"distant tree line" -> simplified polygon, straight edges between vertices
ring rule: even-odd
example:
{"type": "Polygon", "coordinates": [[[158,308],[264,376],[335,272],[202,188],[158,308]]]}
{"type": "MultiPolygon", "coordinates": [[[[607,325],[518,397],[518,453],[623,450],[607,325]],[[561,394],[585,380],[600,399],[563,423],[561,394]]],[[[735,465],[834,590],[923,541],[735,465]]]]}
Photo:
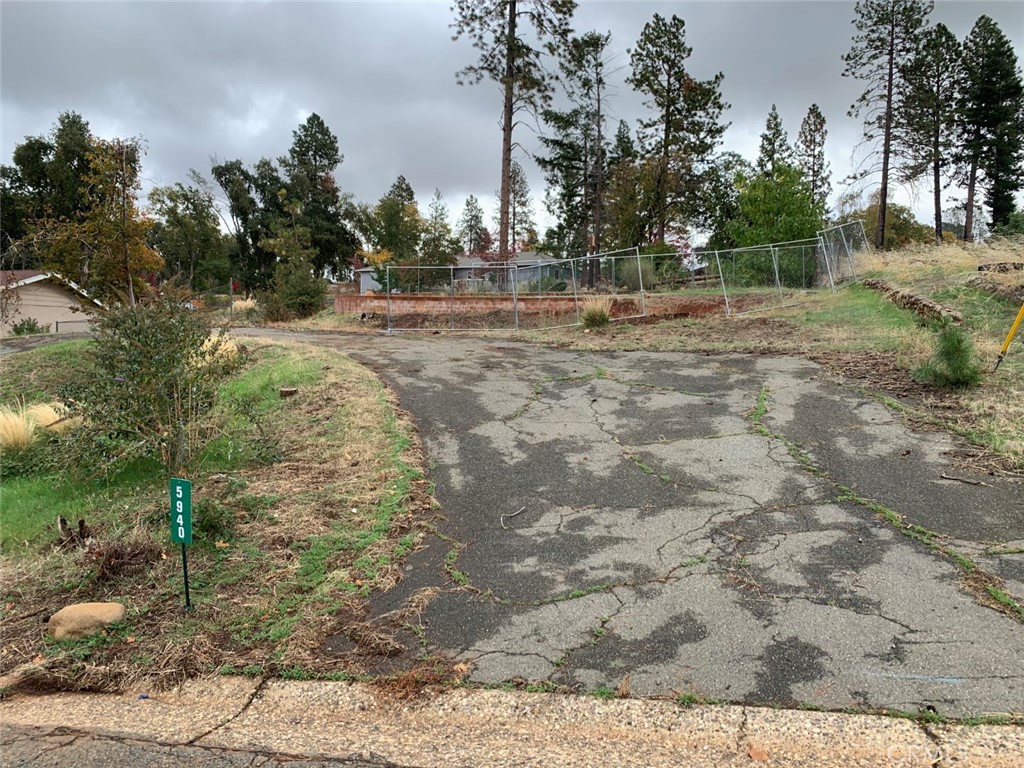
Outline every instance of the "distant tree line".
{"type": "Polygon", "coordinates": [[[141,138],[97,138],[81,114],[63,112],[47,135],[26,137],[0,171],[0,267],[56,269],[99,297],[133,304],[148,287],[172,278],[199,291],[236,281],[240,290],[268,293],[306,278],[310,297],[324,278],[346,279],[364,265],[382,272],[388,264],[436,268],[454,264],[461,254],[502,262],[525,250],[541,250],[561,258],[636,246],[655,253],[674,253],[699,232],[712,248],[727,248],[810,237],[828,221],[865,218],[878,246],[893,247],[911,240],[943,239],[953,227],[964,240],[973,240],[982,199],[994,231],[1021,228],[1014,197],[1024,185],[1024,87],[1013,46],[992,19],[982,15],[962,43],[942,23],[929,27],[930,0],[862,0],[856,4],[853,39],[843,74],[863,82],[865,89],[850,113],[863,119],[867,158],[857,176],[880,181],[866,206],[855,191],[841,195],[830,213],[831,174],[825,158],[826,120],[817,105],[811,104],[792,145],[774,104],[770,109],[756,160],[720,150],[726,128],[721,72],[699,77],[690,67],[684,19],[654,14],[629,52],[628,84],[644,96],[647,111],[633,128],[624,119],[610,126],[608,96],[611,34],[592,31],[576,36],[572,30],[573,0],[455,0],[454,36],[471,39],[481,56],[457,75],[462,84],[490,79],[500,84],[504,101],[496,231],[488,228],[480,201],[471,195],[454,224],[438,189],[423,212],[408,181],[400,175],[376,203],[359,203],[339,188],[335,174],[343,159],[337,139],[321,117],[313,113],[293,131],[291,147],[275,160],[213,162],[208,178],[193,169],[184,182],[153,188],[142,205],[140,173],[146,146],[141,138]],[[514,128],[530,112],[542,127],[537,161],[546,182],[544,202],[555,223],[539,237],[532,215],[532,197],[525,173],[512,156],[514,128]],[[918,225],[909,209],[890,203],[890,182],[930,184],[934,208],[933,227],[918,225]],[[944,213],[941,194],[953,183],[967,190],[963,204],[944,213]]]}

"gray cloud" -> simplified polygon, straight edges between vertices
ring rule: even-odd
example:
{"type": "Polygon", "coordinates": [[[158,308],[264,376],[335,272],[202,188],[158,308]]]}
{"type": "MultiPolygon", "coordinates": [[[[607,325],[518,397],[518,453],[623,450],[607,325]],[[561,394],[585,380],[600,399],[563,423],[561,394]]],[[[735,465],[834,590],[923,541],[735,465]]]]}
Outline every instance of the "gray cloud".
{"type": "MultiPolygon", "coordinates": [[[[424,205],[435,187],[441,187],[456,216],[466,195],[476,194],[490,211],[498,181],[500,94],[492,83],[459,88],[453,73],[476,58],[467,41],[452,42],[448,2],[316,2],[312,3],[200,2],[105,3],[5,2],[0,6],[0,99],[0,144],[5,162],[23,137],[47,132],[61,110],[79,111],[98,135],[142,135],[149,145],[145,174],[151,185],[182,181],[190,167],[208,174],[211,158],[253,161],[286,153],[294,128],[311,112],[319,113],[339,138],[345,160],[338,172],[340,186],[359,200],[376,201],[399,173],[406,175],[424,205]]],[[[685,18],[693,73],[700,79],[724,72],[723,96],[731,105],[725,146],[752,158],[770,105],[775,102],[792,139],[810,103],[818,103],[829,122],[829,156],[836,181],[847,172],[860,127],[845,114],[858,92],[857,83],[841,77],[841,55],[850,47],[853,2],[582,2],[576,15],[576,30],[611,31],[615,72],[609,106],[613,117],[634,124],[644,111],[642,97],[625,85],[629,49],[654,12],[685,18]]],[[[979,14],[991,15],[1012,39],[1024,26],[1024,7],[1010,2],[939,2],[933,16],[963,38],[979,14]]],[[[523,156],[539,208],[544,186],[535,164],[523,156]]],[[[538,143],[528,130],[516,136],[531,152],[538,143]]]]}

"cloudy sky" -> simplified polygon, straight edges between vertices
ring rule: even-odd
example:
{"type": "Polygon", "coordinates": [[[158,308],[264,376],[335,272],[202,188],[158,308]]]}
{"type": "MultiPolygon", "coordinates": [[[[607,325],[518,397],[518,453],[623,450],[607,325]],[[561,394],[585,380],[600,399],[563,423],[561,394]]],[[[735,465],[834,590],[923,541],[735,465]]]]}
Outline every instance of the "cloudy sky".
{"type": "MultiPolygon", "coordinates": [[[[9,2],[0,3],[0,147],[4,164],[26,135],[46,134],[61,111],[79,111],[99,136],[143,136],[149,147],[144,171],[148,187],[183,181],[190,167],[208,175],[212,159],[254,161],[287,153],[294,128],[312,112],[320,114],[338,137],[345,159],[337,173],[340,187],[362,201],[377,201],[400,173],[407,177],[424,208],[435,186],[441,189],[456,218],[468,193],[478,196],[491,211],[499,174],[501,97],[494,83],[460,88],[453,73],[476,58],[468,41],[451,41],[449,0],[377,2],[9,2]]],[[[768,109],[775,102],[792,140],[810,104],[818,103],[827,119],[834,189],[840,191],[861,127],[845,113],[859,92],[857,83],[841,76],[841,56],[850,48],[854,1],[782,2],[763,0],[700,2],[649,2],[581,0],[573,25],[578,33],[593,30],[612,33],[611,124],[644,116],[643,98],[625,85],[630,49],[653,13],[680,15],[686,22],[691,72],[700,79],[724,72],[723,96],[730,105],[724,147],[754,159],[768,109]]],[[[990,15],[1014,42],[1020,59],[1024,60],[1024,2],[937,2],[931,20],[946,23],[962,40],[980,14],[990,15]]],[[[542,219],[543,182],[531,158],[521,153],[542,219]]],[[[537,149],[536,137],[524,125],[516,136],[528,152],[537,149]]],[[[928,189],[921,189],[915,207],[926,216],[928,189]]]]}

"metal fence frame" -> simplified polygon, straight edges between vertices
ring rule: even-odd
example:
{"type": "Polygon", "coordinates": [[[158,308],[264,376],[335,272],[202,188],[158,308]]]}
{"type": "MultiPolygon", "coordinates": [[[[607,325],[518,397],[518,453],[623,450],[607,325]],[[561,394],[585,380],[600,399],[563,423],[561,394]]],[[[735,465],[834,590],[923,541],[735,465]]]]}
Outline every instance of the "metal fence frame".
{"type": "Polygon", "coordinates": [[[858,279],[853,259],[855,254],[870,247],[866,237],[862,220],[858,220],[818,231],[813,238],[733,249],[714,250],[714,260],[724,300],[726,316],[748,314],[775,309],[795,304],[802,293],[823,282],[835,293],[842,284],[858,279]],[[755,281],[743,287],[763,286],[778,294],[778,300],[766,302],[756,309],[736,311],[734,302],[730,302],[730,286],[736,292],[735,275],[738,257],[771,257],[772,273],[762,270],[770,279],[759,283],[755,281]],[[781,268],[780,254],[794,250],[801,251],[801,272],[798,284],[794,284],[790,270],[781,268]],[[727,270],[722,264],[732,263],[733,285],[727,284],[727,270]],[[812,261],[815,269],[809,277],[805,266],[812,261]]]}
{"type": "MultiPolygon", "coordinates": [[[[653,260],[652,256],[640,255],[639,248],[634,247],[540,264],[521,264],[517,262],[486,262],[474,267],[406,265],[385,265],[385,289],[387,300],[387,333],[414,331],[433,331],[437,328],[397,327],[394,321],[399,315],[393,309],[393,296],[399,296],[399,287],[404,281],[397,276],[410,272],[429,271],[440,274],[448,271],[448,280],[436,286],[445,289],[433,293],[448,294],[448,332],[477,331],[481,329],[456,327],[458,284],[467,280],[455,278],[457,271],[471,270],[486,278],[495,288],[483,294],[507,297],[512,320],[508,325],[492,326],[487,330],[522,330],[523,324],[520,314],[520,299],[529,296],[549,296],[554,295],[541,289],[545,280],[557,275],[557,282],[565,282],[564,291],[557,292],[556,297],[561,299],[571,290],[573,308],[576,318],[574,322],[530,326],[537,330],[578,326],[582,323],[582,305],[589,296],[583,290],[583,276],[587,268],[593,268],[599,279],[607,270],[613,290],[626,281],[621,263],[635,263],[635,277],[627,281],[636,283],[636,292],[628,294],[620,294],[623,298],[639,296],[639,313],[614,318],[615,321],[634,319],[645,316],[648,312],[643,260],[653,260]],[[535,282],[539,290],[524,290],[524,286],[535,282]],[[522,278],[524,274],[537,276],[536,281],[522,278]]],[[[417,279],[417,295],[422,295],[422,283],[417,279]]]]}

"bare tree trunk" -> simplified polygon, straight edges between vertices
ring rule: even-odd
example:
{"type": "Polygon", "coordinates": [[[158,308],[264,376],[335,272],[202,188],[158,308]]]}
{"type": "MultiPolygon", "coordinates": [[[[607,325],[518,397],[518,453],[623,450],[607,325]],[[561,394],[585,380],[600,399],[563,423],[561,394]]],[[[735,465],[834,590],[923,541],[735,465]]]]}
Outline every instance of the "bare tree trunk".
{"type": "Polygon", "coordinates": [[[974,242],[974,213],[976,189],[977,177],[977,157],[972,157],[967,186],[967,197],[965,205],[965,212],[963,238],[964,242],[974,242]]]}
{"type": "Polygon", "coordinates": [[[122,187],[121,194],[121,232],[123,248],[124,265],[127,281],[127,294],[130,307],[136,306],[136,301],[130,265],[130,253],[128,241],[127,225],[128,189],[127,185],[128,179],[126,157],[127,145],[121,144],[122,157],[121,182],[122,187]]]}
{"type": "Polygon", "coordinates": [[[941,163],[939,155],[938,140],[938,136],[936,135],[933,160],[933,192],[934,216],[936,243],[941,245],[943,241],[941,199],[941,163]]]}
{"type": "Polygon", "coordinates": [[[513,89],[514,67],[514,53],[516,34],[516,10],[517,0],[509,0],[508,9],[508,27],[506,41],[506,57],[504,95],[501,176],[499,210],[499,261],[507,262],[509,253],[509,231],[510,184],[514,97],[513,89]]]}
{"type": "Polygon", "coordinates": [[[876,237],[876,247],[880,249],[884,247],[890,158],[891,151],[895,66],[895,18],[890,19],[886,97],[883,132],[882,175],[879,199],[878,222],[876,237]]]}

